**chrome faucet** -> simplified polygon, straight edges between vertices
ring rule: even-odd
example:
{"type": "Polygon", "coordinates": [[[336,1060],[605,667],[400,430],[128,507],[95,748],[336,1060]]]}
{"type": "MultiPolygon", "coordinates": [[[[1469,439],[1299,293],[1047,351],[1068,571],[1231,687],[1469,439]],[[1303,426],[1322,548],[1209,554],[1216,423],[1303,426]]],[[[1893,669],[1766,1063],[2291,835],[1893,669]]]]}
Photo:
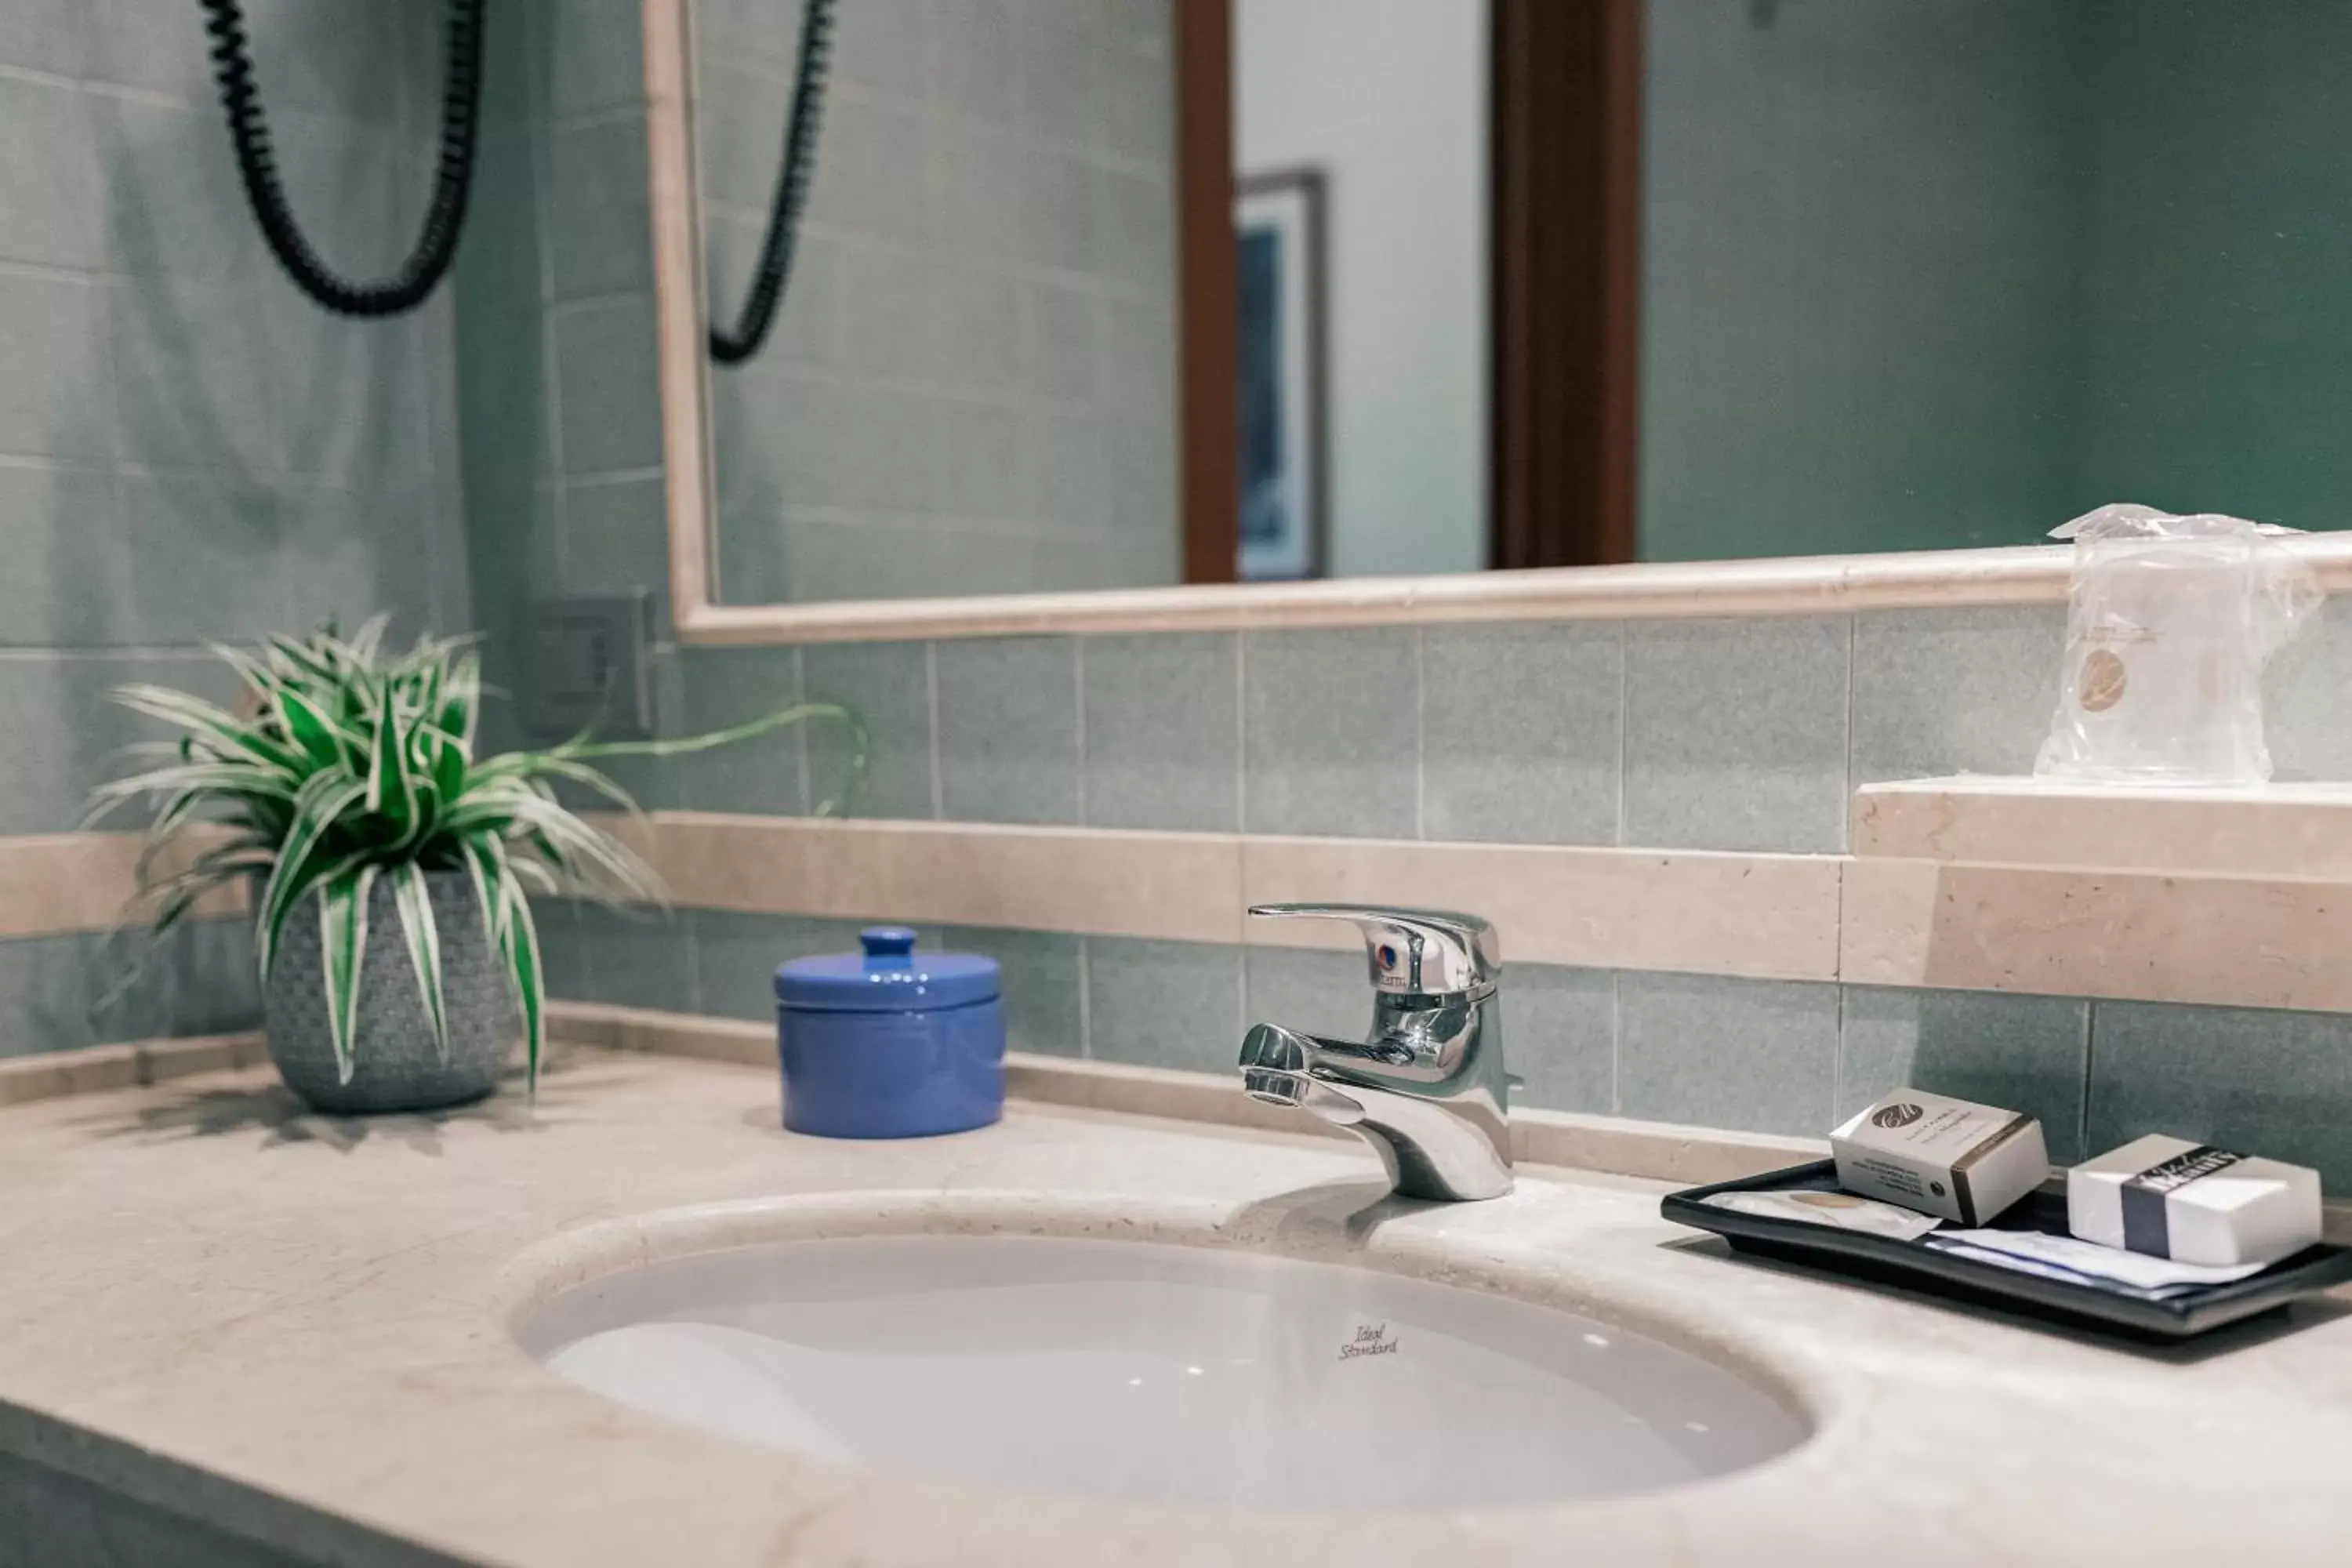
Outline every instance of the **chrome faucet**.
{"type": "Polygon", "coordinates": [[[1498,959],[1492,926],[1479,917],[1450,912],[1336,903],[1292,903],[1253,906],[1249,915],[1259,918],[1328,918],[1353,921],[1364,934],[1375,1001],[1370,1034],[1362,1043],[1338,1041],[1262,1022],[1246,1031],[1239,1058],[1247,1093],[1270,1103],[1299,1107],[1362,1136],[1380,1152],[1396,1193],[1408,1197],[1460,1202],[1501,1196],[1512,1189],[1507,1076],[1496,997],[1498,959]]]}

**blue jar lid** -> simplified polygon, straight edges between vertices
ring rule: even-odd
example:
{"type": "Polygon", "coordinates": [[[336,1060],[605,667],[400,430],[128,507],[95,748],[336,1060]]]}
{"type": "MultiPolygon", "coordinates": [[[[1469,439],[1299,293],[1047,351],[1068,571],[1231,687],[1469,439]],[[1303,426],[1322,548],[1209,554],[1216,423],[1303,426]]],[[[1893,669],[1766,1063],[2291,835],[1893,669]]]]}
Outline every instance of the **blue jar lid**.
{"type": "Polygon", "coordinates": [[[829,954],[793,960],[779,967],[773,983],[779,1003],[794,1009],[842,1012],[920,1012],[959,1006],[994,999],[1000,994],[999,966],[995,960],[977,954],[945,952],[915,954],[917,932],[906,927],[877,926],[860,931],[862,954],[829,954]]]}

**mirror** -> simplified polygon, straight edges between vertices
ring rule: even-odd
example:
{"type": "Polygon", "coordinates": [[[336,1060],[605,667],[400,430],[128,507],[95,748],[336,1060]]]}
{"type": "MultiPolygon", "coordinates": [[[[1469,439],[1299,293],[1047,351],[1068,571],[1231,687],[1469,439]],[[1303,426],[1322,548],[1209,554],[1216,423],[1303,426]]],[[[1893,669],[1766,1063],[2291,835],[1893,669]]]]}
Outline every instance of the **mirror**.
{"type": "MultiPolygon", "coordinates": [[[[849,0],[836,16],[808,203],[771,340],[751,361],[709,372],[717,578],[722,603],[752,604],[1091,589],[1178,583],[1175,224],[1169,5],[1082,1],[884,5],[849,0]]],[[[749,289],[769,218],[793,96],[802,0],[726,5],[696,5],[694,110],[708,300],[723,321],[749,289]]]]}
{"type": "MultiPolygon", "coordinates": [[[[2326,0],[2279,0],[2254,10],[2194,0],[842,0],[833,18],[806,195],[771,332],[747,359],[697,363],[710,598],[738,607],[1471,572],[1489,568],[2026,544],[2093,504],[2126,499],[2326,529],[2352,485],[2334,438],[2352,382],[2350,141],[2338,134],[2352,10],[2326,0]]],[[[646,0],[683,7],[698,321],[734,323],[759,275],[801,69],[802,0],[646,0]]]]}

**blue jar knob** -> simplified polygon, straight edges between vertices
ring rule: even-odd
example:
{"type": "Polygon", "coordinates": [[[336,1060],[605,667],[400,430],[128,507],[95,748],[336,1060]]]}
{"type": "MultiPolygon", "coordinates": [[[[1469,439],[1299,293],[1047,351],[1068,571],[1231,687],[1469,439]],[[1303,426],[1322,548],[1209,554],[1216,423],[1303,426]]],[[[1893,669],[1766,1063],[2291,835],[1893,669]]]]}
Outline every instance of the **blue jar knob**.
{"type": "Polygon", "coordinates": [[[910,928],[897,926],[868,927],[859,932],[859,939],[867,960],[890,959],[908,960],[918,941],[917,932],[910,928]]]}

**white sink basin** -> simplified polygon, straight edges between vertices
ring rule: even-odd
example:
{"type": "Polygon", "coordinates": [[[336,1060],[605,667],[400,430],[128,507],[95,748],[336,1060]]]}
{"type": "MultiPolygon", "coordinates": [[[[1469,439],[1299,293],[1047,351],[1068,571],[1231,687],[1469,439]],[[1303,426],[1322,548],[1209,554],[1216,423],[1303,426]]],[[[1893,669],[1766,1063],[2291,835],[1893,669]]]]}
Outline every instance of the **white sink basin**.
{"type": "Polygon", "coordinates": [[[1754,1465],[1801,1442],[1805,1424],[1772,1395],[1725,1368],[1609,1324],[1496,1296],[1377,1272],[1222,1248],[1015,1236],[903,1236],[761,1243],[610,1274],[556,1297],[519,1325],[523,1346],[564,1377],[626,1405],[716,1433],[829,1460],[1023,1491],[1183,1506],[1283,1510],[1423,1510],[1528,1505],[1663,1489],[1754,1465]]]}

